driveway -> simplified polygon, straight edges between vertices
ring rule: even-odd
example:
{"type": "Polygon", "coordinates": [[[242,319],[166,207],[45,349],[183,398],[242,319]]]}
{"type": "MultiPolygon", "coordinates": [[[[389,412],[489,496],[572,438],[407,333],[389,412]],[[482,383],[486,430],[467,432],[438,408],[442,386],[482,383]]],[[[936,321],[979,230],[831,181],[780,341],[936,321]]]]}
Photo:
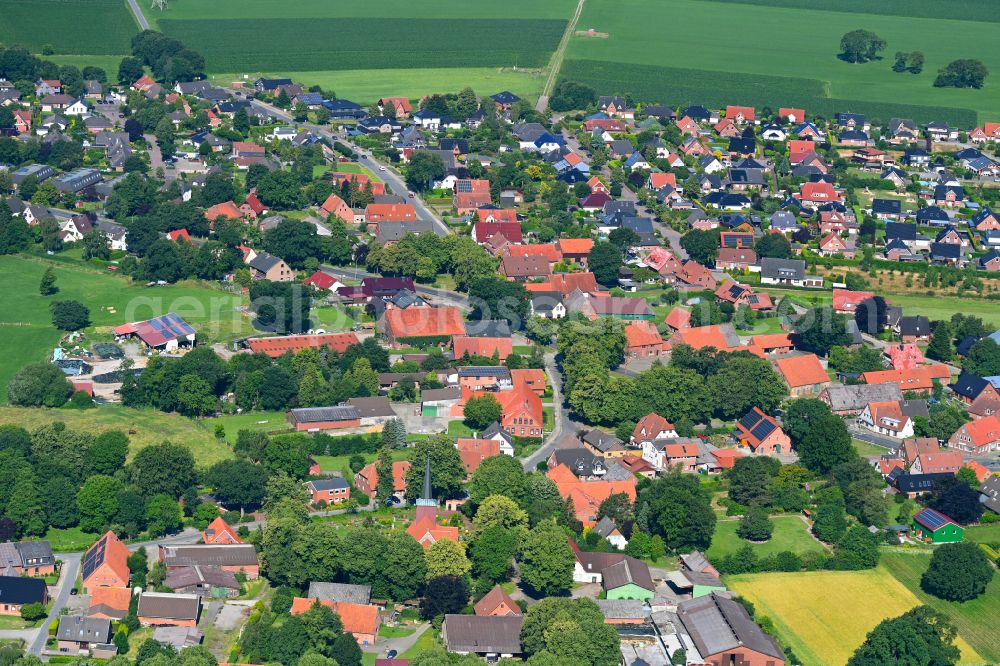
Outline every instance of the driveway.
{"type": "Polygon", "coordinates": [[[388,654],[389,651],[395,650],[397,655],[401,655],[415,645],[420,636],[431,627],[429,623],[423,623],[417,627],[415,631],[408,636],[396,638],[378,638],[376,645],[362,646],[362,651],[382,655],[388,654]]]}
{"type": "Polygon", "coordinates": [[[55,618],[59,617],[61,611],[67,604],[71,597],[70,593],[79,572],[81,560],[81,554],[59,555],[59,558],[63,563],[59,582],[55,588],[54,600],[48,616],[38,629],[33,630],[34,634],[30,640],[26,640],[29,654],[40,655],[45,646],[48,635],[48,630],[55,618]]]}

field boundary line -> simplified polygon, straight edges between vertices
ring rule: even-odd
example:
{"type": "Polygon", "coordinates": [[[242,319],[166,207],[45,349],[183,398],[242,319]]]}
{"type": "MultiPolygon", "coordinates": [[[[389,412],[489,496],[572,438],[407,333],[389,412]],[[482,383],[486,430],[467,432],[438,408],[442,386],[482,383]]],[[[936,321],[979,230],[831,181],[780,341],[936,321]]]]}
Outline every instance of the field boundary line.
{"type": "Polygon", "coordinates": [[[548,76],[543,87],[536,106],[536,110],[543,111],[547,104],[562,65],[569,42],[574,34],[586,0],[579,0],[573,16],[568,23],[564,34],[551,59],[548,76]]]}

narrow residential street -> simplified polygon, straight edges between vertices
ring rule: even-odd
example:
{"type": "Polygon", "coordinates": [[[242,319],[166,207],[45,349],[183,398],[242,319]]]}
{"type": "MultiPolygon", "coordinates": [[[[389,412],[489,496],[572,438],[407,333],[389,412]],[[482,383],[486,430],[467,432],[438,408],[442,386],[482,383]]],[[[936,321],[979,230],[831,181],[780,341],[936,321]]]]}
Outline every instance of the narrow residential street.
{"type": "MultiPolygon", "coordinates": [[[[352,143],[347,139],[334,134],[328,127],[307,123],[296,123],[289,113],[271,104],[256,99],[251,102],[253,106],[262,109],[283,121],[311,131],[331,142],[337,141],[346,145],[359,154],[358,162],[377,174],[378,178],[384,181],[392,192],[399,196],[408,197],[409,188],[400,174],[390,165],[386,165],[377,161],[368,152],[352,143]]],[[[414,205],[419,218],[431,221],[435,232],[442,236],[450,233],[448,228],[439,214],[425,204],[419,196],[414,195],[412,199],[407,200],[414,205]]]]}
{"type": "Polygon", "coordinates": [[[555,353],[551,352],[544,355],[546,373],[553,390],[554,424],[553,429],[540,448],[528,456],[522,459],[523,468],[527,471],[534,471],[539,462],[548,458],[555,446],[564,436],[574,434],[576,429],[564,404],[564,397],[562,393],[563,379],[555,360],[555,353]]]}

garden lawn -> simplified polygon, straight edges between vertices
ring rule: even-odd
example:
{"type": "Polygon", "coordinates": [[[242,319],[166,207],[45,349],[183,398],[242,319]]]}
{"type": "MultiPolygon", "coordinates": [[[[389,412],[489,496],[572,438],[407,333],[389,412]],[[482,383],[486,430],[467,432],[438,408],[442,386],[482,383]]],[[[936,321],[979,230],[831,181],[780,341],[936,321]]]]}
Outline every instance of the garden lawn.
{"type": "Polygon", "coordinates": [[[1000,39],[1000,23],[979,20],[979,11],[954,11],[946,18],[928,16],[920,10],[895,3],[899,16],[832,11],[796,0],[773,3],[766,0],[753,4],[679,0],[668,3],[650,3],[643,0],[587,0],[578,27],[608,33],[606,38],[572,36],[561,76],[598,85],[601,94],[633,92],[639,100],[656,100],[681,105],[696,103],[718,106],[745,104],[769,107],[803,105],[810,116],[851,109],[885,121],[897,115],[925,122],[938,115],[968,128],[978,115],[988,119],[1000,103],[1000,85],[989,79],[981,90],[932,87],[938,69],[957,57],[981,59],[991,72],[1000,71],[1000,50],[991,47],[1000,39]],[[888,41],[883,59],[864,64],[850,64],[838,59],[840,36],[862,26],[888,41]],[[921,74],[896,73],[891,70],[893,52],[919,49],[925,53],[926,64],[921,74]],[[723,35],[710,49],[703,49],[705,37],[723,35]],[[962,35],[962,40],[938,39],[940,34],[962,35]],[[615,67],[619,63],[636,66],[615,67]]]}
{"type": "Polygon", "coordinates": [[[53,551],[58,552],[78,552],[88,549],[96,540],[99,535],[96,533],[88,533],[83,531],[78,527],[74,527],[61,529],[50,527],[43,538],[51,543],[53,551]]]}
{"type": "MultiPolygon", "coordinates": [[[[332,456],[315,455],[313,458],[320,466],[323,473],[339,473],[348,479],[353,479],[354,473],[350,468],[350,459],[354,454],[342,454],[344,455],[332,456]]],[[[391,456],[394,461],[402,460],[406,460],[410,458],[410,449],[396,449],[391,452],[391,456]]],[[[358,454],[364,458],[366,464],[375,462],[377,457],[377,453],[364,453],[358,454]]]]}
{"type": "Polygon", "coordinates": [[[249,320],[235,309],[244,299],[207,283],[189,282],[148,288],[111,274],[105,270],[83,262],[72,251],[51,259],[22,255],[0,256],[0,276],[5,292],[0,318],[0,349],[19,351],[0,355],[0,405],[7,402],[6,386],[19,368],[28,363],[47,360],[62,334],[51,324],[50,303],[59,300],[77,300],[89,307],[92,326],[87,331],[109,333],[111,328],[126,322],[144,319],[174,311],[195,327],[201,344],[235,339],[252,331],[249,320]],[[41,297],[38,292],[38,284],[46,269],[51,266],[56,275],[59,292],[52,296],[41,297]]]}
{"type": "Polygon", "coordinates": [[[964,603],[947,602],[925,593],[920,587],[920,580],[930,561],[930,552],[883,552],[879,568],[888,571],[921,601],[948,616],[957,628],[959,636],[971,646],[986,662],[993,663],[1000,661],[1000,634],[995,626],[1000,614],[1000,575],[996,575],[985,593],[978,598],[964,603]]]}
{"type": "Polygon", "coordinates": [[[239,430],[253,430],[271,433],[278,432],[291,431],[288,423],[286,413],[278,411],[272,412],[263,412],[263,411],[221,416],[205,419],[199,423],[205,426],[206,430],[214,435],[214,431],[217,424],[221,424],[225,428],[226,442],[235,443],[239,430]]]}
{"type": "Polygon", "coordinates": [[[65,422],[69,428],[97,434],[105,430],[136,431],[130,435],[129,454],[130,458],[147,445],[168,441],[190,449],[199,468],[206,468],[218,461],[232,457],[232,452],[227,441],[215,439],[212,419],[198,420],[172,413],[165,413],[150,409],[138,409],[108,404],[85,410],[53,409],[0,406],[0,423],[18,425],[30,431],[39,427],[56,422],[65,422]]]}
{"type": "Polygon", "coordinates": [[[969,527],[965,528],[964,534],[967,541],[971,541],[977,543],[1000,543],[1000,523],[993,523],[969,527]]]}
{"type": "MultiPolygon", "coordinates": [[[[40,53],[47,47],[60,54],[107,54],[124,55],[130,52],[130,39],[138,31],[138,27],[124,0],[1,0],[0,5],[0,42],[9,47],[22,46],[35,53],[40,53]]],[[[112,79],[116,71],[108,73],[112,79]]]]}
{"type": "Polygon", "coordinates": [[[749,542],[742,539],[736,533],[739,524],[738,520],[728,519],[724,516],[719,516],[711,546],[706,554],[711,559],[716,559],[735,552],[745,545],[750,544],[757,555],[761,557],[784,551],[790,551],[800,554],[808,552],[822,552],[825,548],[811,536],[805,523],[796,515],[773,516],[774,530],[772,537],[769,541],[759,544],[749,542]]]}
{"type": "Polygon", "coordinates": [[[853,447],[860,457],[875,456],[882,456],[889,450],[857,439],[852,439],[853,447]]]}
{"type": "MultiPolygon", "coordinates": [[[[795,652],[804,666],[839,666],[844,665],[870,631],[883,620],[898,616],[922,602],[882,566],[874,570],[856,571],[835,571],[755,574],[724,577],[728,587],[754,604],[758,618],[764,616],[771,619],[781,640],[795,652]]],[[[976,663],[982,660],[961,637],[958,642],[963,654],[963,663],[976,663]]]]}

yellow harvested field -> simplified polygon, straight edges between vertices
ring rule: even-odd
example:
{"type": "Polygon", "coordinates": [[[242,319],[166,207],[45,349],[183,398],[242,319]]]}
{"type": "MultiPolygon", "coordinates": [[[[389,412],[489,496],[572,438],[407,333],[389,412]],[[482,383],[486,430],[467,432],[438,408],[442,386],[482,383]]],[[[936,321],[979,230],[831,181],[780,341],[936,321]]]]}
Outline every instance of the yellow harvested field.
{"type": "MultiPolygon", "coordinates": [[[[754,604],[758,617],[765,616],[771,619],[781,640],[795,652],[804,666],[842,666],[864,640],[865,636],[884,619],[898,616],[922,602],[882,567],[875,570],[756,574],[725,577],[729,588],[754,604]]],[[[982,658],[960,637],[956,642],[961,651],[963,664],[982,664],[982,658]]]]}

